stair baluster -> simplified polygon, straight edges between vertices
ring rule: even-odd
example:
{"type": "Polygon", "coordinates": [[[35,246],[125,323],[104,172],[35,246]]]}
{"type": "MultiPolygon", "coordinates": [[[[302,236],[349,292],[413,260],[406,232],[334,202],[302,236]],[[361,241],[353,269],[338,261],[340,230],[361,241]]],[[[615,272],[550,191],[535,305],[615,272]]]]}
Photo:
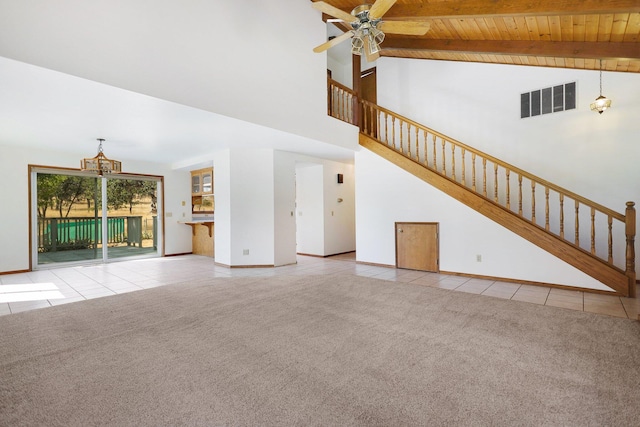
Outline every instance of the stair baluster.
{"type": "Polygon", "coordinates": [[[545,186],[545,228],[548,232],[550,229],[550,218],[549,197],[549,188],[545,186]]]}

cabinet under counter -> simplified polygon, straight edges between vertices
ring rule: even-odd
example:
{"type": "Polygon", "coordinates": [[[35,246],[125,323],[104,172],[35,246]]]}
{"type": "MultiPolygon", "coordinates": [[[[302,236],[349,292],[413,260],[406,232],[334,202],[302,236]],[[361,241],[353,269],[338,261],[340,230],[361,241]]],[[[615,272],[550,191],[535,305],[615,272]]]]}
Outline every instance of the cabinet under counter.
{"type": "Polygon", "coordinates": [[[196,220],[194,221],[180,221],[180,223],[191,226],[192,230],[192,254],[214,257],[214,220],[196,220]]]}

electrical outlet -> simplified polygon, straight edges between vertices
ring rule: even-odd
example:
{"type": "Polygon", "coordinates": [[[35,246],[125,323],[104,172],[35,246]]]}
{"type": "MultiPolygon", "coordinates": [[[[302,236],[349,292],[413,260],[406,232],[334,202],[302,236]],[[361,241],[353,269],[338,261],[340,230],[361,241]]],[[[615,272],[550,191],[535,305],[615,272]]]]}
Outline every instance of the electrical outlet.
{"type": "Polygon", "coordinates": [[[476,257],[476,261],[478,262],[482,262],[482,256],[481,254],[477,254],[476,257]]]}
{"type": "Polygon", "coordinates": [[[249,249],[243,249],[243,255],[249,255],[249,249]]]}
{"type": "Polygon", "coordinates": [[[166,212],[165,215],[167,218],[172,217],[172,212],[166,212]]]}

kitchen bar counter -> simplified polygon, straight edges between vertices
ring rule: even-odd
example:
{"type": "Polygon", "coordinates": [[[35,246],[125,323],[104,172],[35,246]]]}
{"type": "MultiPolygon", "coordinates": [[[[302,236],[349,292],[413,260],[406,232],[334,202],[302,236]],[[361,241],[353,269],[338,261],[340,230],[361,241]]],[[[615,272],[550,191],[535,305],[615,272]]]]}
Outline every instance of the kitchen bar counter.
{"type": "Polygon", "coordinates": [[[179,221],[180,223],[191,226],[192,230],[192,254],[214,257],[214,219],[195,219],[197,220],[185,221],[179,221]]]}
{"type": "Polygon", "coordinates": [[[196,233],[196,229],[197,225],[202,225],[207,227],[209,231],[209,237],[213,237],[213,232],[214,220],[203,220],[181,221],[179,222],[188,225],[192,227],[193,234],[195,237],[196,233]]]}

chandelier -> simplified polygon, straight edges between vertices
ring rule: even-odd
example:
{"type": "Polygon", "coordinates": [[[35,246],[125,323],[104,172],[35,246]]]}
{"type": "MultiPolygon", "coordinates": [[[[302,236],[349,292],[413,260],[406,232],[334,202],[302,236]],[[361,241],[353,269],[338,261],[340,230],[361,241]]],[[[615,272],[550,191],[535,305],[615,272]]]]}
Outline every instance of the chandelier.
{"type": "Polygon", "coordinates": [[[120,161],[108,159],[104,154],[102,145],[105,140],[106,139],[98,138],[99,143],[98,150],[98,154],[92,158],[84,158],[81,162],[81,171],[95,172],[99,176],[103,176],[104,174],[119,173],[122,171],[122,166],[120,161]]]}
{"type": "Polygon", "coordinates": [[[601,114],[607,109],[611,107],[611,100],[602,95],[602,60],[600,60],[600,95],[595,101],[590,104],[590,109],[597,112],[601,114]]]}

